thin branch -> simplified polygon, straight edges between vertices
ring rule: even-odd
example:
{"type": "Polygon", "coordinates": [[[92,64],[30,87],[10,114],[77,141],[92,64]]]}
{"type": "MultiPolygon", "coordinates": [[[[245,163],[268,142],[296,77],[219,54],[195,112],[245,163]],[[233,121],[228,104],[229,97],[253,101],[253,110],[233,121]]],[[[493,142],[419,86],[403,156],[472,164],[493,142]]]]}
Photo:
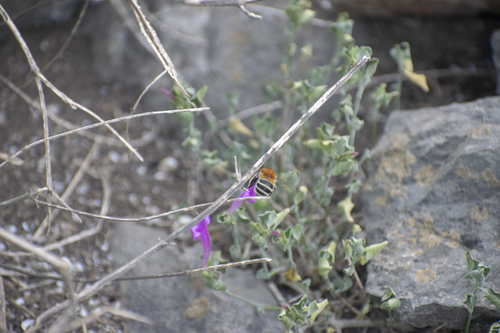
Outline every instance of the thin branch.
{"type": "MultiPolygon", "coordinates": [[[[145,47],[148,52],[158,55],[157,49],[152,50],[142,37],[143,31],[140,26],[138,30],[137,25],[132,25],[131,22],[132,20],[128,17],[130,16],[124,5],[122,1],[118,0],[109,0],[124,21],[126,26],[131,32],[141,45],[145,47]]],[[[232,141],[228,134],[222,128],[218,134],[223,143],[228,147],[232,144],[232,141]]],[[[203,113],[209,123],[213,123],[217,122],[217,119],[213,113],[209,108],[207,111],[203,113]]],[[[176,74],[186,85],[190,86],[188,80],[180,73],[176,72],[176,74]]],[[[206,107],[205,101],[201,106],[206,107]]],[[[164,50],[163,46],[160,47],[164,50]]],[[[161,42],[157,42],[161,45],[161,42]]]]}
{"type": "MultiPolygon", "coordinates": [[[[88,153],[86,157],[64,192],[61,197],[63,201],[68,200],[71,195],[83,177],[87,168],[88,168],[99,148],[101,144],[94,143],[88,153]]],[[[60,211],[61,210],[57,209],[52,212],[51,219],[45,218],[42,222],[37,229],[30,240],[34,241],[38,241],[42,235],[47,225],[49,225],[52,219],[56,218],[60,211]]],[[[70,210],[74,216],[79,216],[69,207],[65,207],[70,210]]]]}
{"type": "MultiPolygon", "coordinates": [[[[85,0],[84,4],[82,8],[79,16],[73,28],[63,44],[59,50],[56,54],[41,70],[42,73],[47,71],[60,57],[67,47],[73,38],[77,30],[81,24],[85,15],[90,0],[85,0]]],[[[33,76],[20,86],[21,90],[22,89],[29,85],[33,80],[33,76]]],[[[17,18],[13,18],[14,21],[17,18]]],[[[20,15],[15,15],[18,16],[20,15]]]]}
{"type": "Polygon", "coordinates": [[[219,126],[225,126],[229,124],[232,119],[244,119],[256,114],[271,112],[275,110],[279,109],[283,107],[283,101],[275,101],[273,102],[259,105],[242,111],[235,114],[234,115],[219,121],[219,126]]]}
{"type": "Polygon", "coordinates": [[[3,281],[3,277],[0,276],[0,331],[5,331],[7,330],[6,319],[6,306],[5,293],[3,281]]]}
{"type": "MultiPolygon", "coordinates": [[[[147,280],[152,279],[169,278],[183,276],[189,276],[208,271],[230,268],[234,268],[247,265],[259,264],[266,262],[271,262],[272,258],[261,258],[257,259],[247,260],[225,264],[216,265],[203,268],[182,271],[180,272],[160,274],[154,275],[134,276],[117,278],[113,281],[147,280]]],[[[29,270],[6,264],[0,263],[0,267],[33,277],[54,280],[63,280],[62,276],[55,275],[35,273],[29,270]]],[[[80,283],[93,283],[99,281],[98,279],[82,279],[74,278],[73,281],[80,283]]]]}
{"type": "Polygon", "coordinates": [[[43,67],[41,71],[44,72],[52,66],[59,58],[66,49],[69,44],[71,41],[82,22],[89,4],[90,0],[85,0],[79,16],[74,26],[69,35],[55,56],[43,67]]]}
{"type": "MultiPolygon", "coordinates": [[[[213,213],[229,199],[242,186],[247,183],[254,174],[263,167],[264,163],[268,160],[291,138],[320,107],[358,71],[371,59],[365,56],[345,75],[335,84],[304,114],[248,171],[241,179],[240,181],[235,183],[211,205],[189,223],[175,231],[152,247],[92,285],[88,287],[75,296],[78,301],[89,297],[100,290],[106,285],[124,274],[163,248],[182,233],[197,224],[207,216],[213,213]]],[[[45,321],[69,305],[69,301],[65,301],[47,310],[38,316],[33,329],[34,332],[45,321]]]]}
{"type": "MultiPolygon", "coordinates": [[[[44,250],[48,251],[53,250],[84,239],[95,235],[101,231],[103,225],[103,221],[104,220],[100,219],[95,227],[81,232],[78,234],[70,236],[55,243],[45,246],[44,250]]],[[[112,194],[110,181],[108,175],[101,175],[100,179],[103,187],[103,196],[101,210],[99,215],[104,216],[108,213],[111,201],[111,194],[112,194]]]]}
{"type": "Polygon", "coordinates": [[[193,6],[231,6],[238,7],[244,13],[251,18],[262,20],[263,16],[255,14],[247,10],[244,6],[247,4],[256,2],[262,0],[177,0],[177,2],[193,6]]]}
{"type": "Polygon", "coordinates": [[[189,96],[184,87],[178,79],[178,75],[176,71],[173,63],[160,41],[154,29],[146,18],[136,0],[129,0],[129,2],[138,22],[141,32],[155,52],[158,58],[171,77],[182,93],[188,102],[194,107],[195,107],[194,103],[190,101],[189,96]]]}
{"type": "MultiPolygon", "coordinates": [[[[130,114],[130,116],[134,114],[139,103],[142,98],[153,84],[157,82],[163,75],[167,73],[166,69],[162,72],[151,81],[145,88],[141,93],[131,109],[130,114]]],[[[126,127],[126,139],[129,140],[129,126],[130,122],[128,121],[127,120],[126,127]]]]}
{"type": "Polygon", "coordinates": [[[40,193],[48,191],[48,187],[44,187],[36,190],[31,190],[31,189],[27,192],[26,193],[14,198],[7,200],[3,202],[0,202],[0,208],[14,203],[20,201],[28,199],[33,199],[36,203],[37,197],[40,193]]]}
{"type": "Polygon", "coordinates": [[[176,110],[154,111],[148,112],[116,118],[106,121],[102,120],[101,122],[86,126],[77,128],[72,130],[48,137],[47,139],[41,139],[32,143],[27,145],[20,150],[14,154],[10,156],[9,160],[4,162],[0,164],[0,168],[9,162],[13,158],[17,157],[25,151],[37,145],[45,142],[45,141],[57,139],[71,134],[102,126],[108,126],[113,123],[120,122],[126,120],[142,117],[154,115],[168,114],[172,114],[184,112],[196,112],[205,111],[209,108],[201,107],[203,108],[184,109],[176,110]]]}
{"type": "Polygon", "coordinates": [[[113,308],[115,307],[106,306],[105,307],[99,308],[94,311],[89,315],[87,317],[72,321],[62,332],[74,331],[80,328],[84,325],[89,324],[95,321],[104,314],[109,313],[115,316],[119,316],[124,318],[133,320],[145,323],[149,325],[153,325],[155,323],[147,317],[128,310],[113,308]]]}
{"type": "MultiPolygon", "coordinates": [[[[102,229],[103,221],[99,219],[97,226],[92,229],[83,231],[79,234],[71,236],[59,242],[50,245],[45,247],[44,250],[52,249],[64,246],[71,243],[78,241],[96,234],[102,229]]],[[[111,186],[107,175],[102,175],[101,180],[103,188],[103,203],[101,209],[101,215],[105,215],[109,211],[109,207],[111,199],[111,193],[112,195],[111,186]]],[[[70,308],[49,328],[49,332],[61,332],[63,328],[66,328],[69,320],[74,311],[70,308]]],[[[75,302],[75,308],[77,303],[75,302]]]]}
{"type": "MultiPolygon", "coordinates": [[[[74,101],[52,84],[40,71],[26,43],[15,25],[1,4],[0,7],[0,14],[18,42],[23,50],[30,65],[32,73],[50,89],[66,103],[68,104],[74,109],[78,108],[92,116],[98,120],[103,122],[103,119],[89,109],[74,101]]],[[[127,148],[131,150],[134,155],[142,162],[143,160],[142,156],[113,128],[108,124],[104,125],[121,141],[122,141],[127,148]]],[[[3,162],[0,167],[4,164],[3,162]]]]}
{"type": "MultiPolygon", "coordinates": [[[[29,105],[33,108],[41,112],[40,106],[23,91],[0,73],[0,79],[11,89],[29,105]]],[[[82,136],[101,143],[105,143],[109,145],[118,146],[122,146],[122,143],[118,140],[95,134],[91,133],[83,132],[77,132],[78,135],[82,136]]],[[[55,122],[56,124],[71,130],[78,128],[77,126],[51,112],[49,110],[48,114],[51,120],[55,122]]],[[[131,144],[135,146],[140,146],[141,144],[136,140],[132,140],[131,144]]],[[[0,154],[0,158],[7,160],[9,156],[5,157],[0,154]]],[[[10,163],[15,164],[15,159],[9,159],[10,163]]]]}
{"type": "Polygon", "coordinates": [[[65,283],[65,288],[68,293],[70,297],[70,301],[67,301],[66,306],[74,305],[76,300],[75,298],[72,280],[71,279],[71,268],[69,263],[46,251],[39,247],[34,245],[20,237],[7,231],[0,227],[0,237],[9,242],[14,244],[19,247],[38,256],[50,264],[57,272],[63,276],[65,283]]]}

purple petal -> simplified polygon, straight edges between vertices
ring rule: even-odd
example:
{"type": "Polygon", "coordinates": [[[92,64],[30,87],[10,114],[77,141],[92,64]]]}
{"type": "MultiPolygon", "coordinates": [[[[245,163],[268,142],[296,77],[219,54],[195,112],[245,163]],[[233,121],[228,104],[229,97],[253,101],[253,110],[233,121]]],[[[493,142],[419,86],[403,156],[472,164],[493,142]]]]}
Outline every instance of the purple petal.
{"type": "MultiPolygon", "coordinates": [[[[255,185],[254,185],[249,188],[244,190],[242,194],[241,195],[237,197],[243,199],[247,197],[253,197],[257,196],[254,189],[255,185]]],[[[232,215],[232,214],[241,204],[244,200],[238,200],[233,203],[230,208],[229,212],[228,217],[232,215]]],[[[246,199],[247,202],[255,203],[257,199],[246,199]]]]}
{"type": "Polygon", "coordinates": [[[170,98],[170,99],[175,100],[175,98],[171,92],[166,89],[162,88],[161,87],[161,91],[170,98]]]}
{"type": "Polygon", "coordinates": [[[208,216],[200,222],[198,226],[195,226],[190,229],[194,240],[197,241],[201,237],[203,248],[203,260],[202,267],[206,267],[207,265],[211,250],[211,240],[207,225],[210,224],[210,216],[208,216]]]}
{"type": "Polygon", "coordinates": [[[276,230],[272,230],[271,233],[271,235],[280,236],[281,236],[281,233],[280,232],[276,230]]]}

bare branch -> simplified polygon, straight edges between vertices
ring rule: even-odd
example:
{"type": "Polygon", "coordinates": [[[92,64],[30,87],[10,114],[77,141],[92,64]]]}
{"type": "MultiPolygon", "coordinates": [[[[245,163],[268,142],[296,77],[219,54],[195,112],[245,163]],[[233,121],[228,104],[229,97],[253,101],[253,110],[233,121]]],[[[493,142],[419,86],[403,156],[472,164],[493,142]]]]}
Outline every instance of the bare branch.
{"type": "Polygon", "coordinates": [[[76,300],[73,287],[71,272],[71,268],[69,263],[46,251],[39,247],[7,231],[0,227],[0,237],[9,242],[14,244],[19,247],[38,256],[50,264],[57,272],[63,276],[65,284],[65,288],[68,294],[69,294],[70,300],[66,302],[66,307],[70,306],[74,306],[76,300]]]}
{"type": "Polygon", "coordinates": [[[209,108],[201,107],[203,108],[185,109],[176,110],[154,111],[148,112],[116,118],[106,121],[102,120],[101,122],[86,126],[77,128],[66,132],[49,137],[46,139],[42,139],[29,144],[14,154],[10,156],[9,160],[6,161],[0,164],[0,168],[10,161],[13,158],[17,157],[25,151],[37,145],[45,142],[45,141],[57,139],[74,133],[102,126],[109,126],[109,124],[131,119],[148,116],[154,115],[169,114],[173,114],[183,112],[194,112],[205,111],[209,108]]]}
{"type": "MultiPolygon", "coordinates": [[[[114,281],[121,281],[140,280],[155,279],[194,275],[195,274],[206,271],[210,271],[228,268],[232,268],[249,265],[258,264],[265,262],[271,262],[272,258],[262,258],[258,259],[247,260],[225,264],[216,265],[192,270],[181,271],[181,272],[153,275],[124,277],[115,279],[114,281]]],[[[4,268],[30,276],[39,278],[55,280],[62,280],[61,276],[44,274],[38,274],[28,270],[14,266],[0,263],[0,267],[4,267],[4,268]]],[[[93,283],[99,281],[97,280],[78,279],[76,278],[72,281],[80,283],[93,283]]]]}
{"type": "MultiPolygon", "coordinates": [[[[36,77],[40,80],[50,89],[66,103],[68,104],[74,109],[78,108],[92,116],[98,120],[103,122],[103,119],[89,109],[74,101],[57,88],[48,80],[44,76],[36,64],[26,43],[15,25],[4,8],[0,4],[0,14],[10,29],[23,50],[30,65],[32,71],[36,77]]],[[[124,143],[127,148],[131,150],[134,155],[142,162],[143,160],[142,156],[113,128],[107,124],[105,126],[124,143]]],[[[44,106],[42,105],[42,114],[44,106]]],[[[4,164],[3,162],[0,167],[4,164]]]]}
{"type": "MultiPolygon", "coordinates": [[[[98,143],[94,143],[81,166],[74,176],[64,192],[61,197],[62,201],[68,200],[71,195],[75,189],[85,173],[85,170],[88,168],[100,146],[98,143]]],[[[46,226],[50,224],[51,220],[50,221],[48,218],[44,219],[35,232],[31,240],[34,241],[38,241],[41,236],[42,236],[46,226]]],[[[56,208],[53,212],[51,217],[52,219],[56,218],[60,210],[56,208]]],[[[72,211],[73,216],[78,216],[70,207],[65,207],[72,211]]]]}
{"type": "Polygon", "coordinates": [[[195,107],[194,103],[190,101],[189,95],[188,94],[179,80],[178,75],[175,69],[174,65],[166,51],[160,41],[154,29],[146,18],[136,0],[128,0],[136,16],[140,29],[144,36],[155,52],[158,58],[171,77],[179,88],[186,99],[193,107],[195,107]]]}
{"type": "Polygon", "coordinates": [[[84,325],[91,323],[95,321],[104,314],[109,313],[113,315],[145,323],[153,326],[154,322],[148,318],[144,316],[128,310],[114,308],[114,307],[105,306],[97,309],[88,316],[71,322],[67,328],[65,328],[63,332],[73,331],[76,330],[84,325]]]}
{"type": "Polygon", "coordinates": [[[181,1],[183,0],[177,0],[177,2],[193,6],[234,6],[239,8],[248,16],[252,18],[261,20],[262,16],[253,13],[247,10],[244,5],[262,0],[187,0],[181,1]]]}

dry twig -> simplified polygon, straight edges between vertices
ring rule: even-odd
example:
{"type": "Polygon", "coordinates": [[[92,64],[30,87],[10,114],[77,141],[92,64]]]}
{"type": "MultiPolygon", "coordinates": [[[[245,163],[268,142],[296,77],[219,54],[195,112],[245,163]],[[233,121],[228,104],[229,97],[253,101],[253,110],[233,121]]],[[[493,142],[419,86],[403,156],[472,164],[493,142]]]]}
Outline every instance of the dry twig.
{"type": "Polygon", "coordinates": [[[233,6],[237,7],[241,10],[248,16],[252,18],[262,20],[263,17],[247,10],[244,5],[255,2],[259,1],[261,0],[177,0],[177,2],[193,6],[233,6]]]}
{"type": "MultiPolygon", "coordinates": [[[[0,4],[0,14],[5,22],[8,26],[23,50],[27,58],[33,73],[40,82],[40,85],[37,80],[37,86],[40,86],[41,82],[42,82],[66,103],[72,108],[74,109],[78,108],[87,113],[99,121],[103,122],[104,120],[92,111],[80,104],[74,101],[51,83],[41,72],[36,64],[26,43],[15,25],[4,8],[0,4]]],[[[141,161],[143,161],[142,156],[113,128],[108,124],[104,124],[119,140],[123,142],[126,147],[141,161]]],[[[44,112],[44,106],[43,93],[39,87],[39,92],[42,112],[46,118],[46,108],[44,112]]],[[[45,168],[49,168],[48,164],[45,168]]],[[[5,162],[0,165],[1,167],[5,162]]],[[[49,186],[49,192],[51,189],[49,186]]]]}

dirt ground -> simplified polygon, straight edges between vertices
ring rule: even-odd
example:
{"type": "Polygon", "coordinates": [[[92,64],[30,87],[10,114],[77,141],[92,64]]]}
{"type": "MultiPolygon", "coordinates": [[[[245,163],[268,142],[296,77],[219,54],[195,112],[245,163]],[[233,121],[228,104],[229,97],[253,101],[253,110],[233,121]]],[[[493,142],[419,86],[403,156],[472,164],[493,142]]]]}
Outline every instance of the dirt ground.
{"type": "MultiPolygon", "coordinates": [[[[402,109],[412,109],[470,101],[495,94],[495,78],[489,41],[492,31],[500,28],[500,18],[486,15],[470,17],[378,18],[356,18],[354,36],[358,44],[372,46],[376,58],[387,59],[389,50],[396,42],[407,41],[411,44],[415,71],[427,71],[431,91],[427,94],[409,83],[403,84],[402,109]],[[454,73],[449,68],[458,68],[454,73]]],[[[150,137],[135,145],[144,157],[145,163],[141,163],[135,158],[129,159],[127,151],[115,141],[101,144],[79,183],[66,201],[74,209],[99,214],[105,201],[103,191],[111,190],[108,215],[141,217],[157,214],[177,205],[207,202],[215,199],[219,193],[212,188],[197,171],[197,159],[166,133],[150,117],[130,123],[130,138],[138,138],[149,133],[150,137]],[[157,174],[157,164],[165,156],[173,156],[180,164],[162,177],[157,174]],[[164,190],[175,187],[175,192],[164,190]]],[[[99,116],[108,119],[127,114],[142,88],[104,82],[94,70],[91,36],[77,31],[63,55],[44,73],[49,80],[71,98],[92,110],[98,110],[99,116]]],[[[53,272],[49,265],[36,257],[16,254],[20,249],[6,242],[0,242],[0,269],[5,293],[7,329],[20,333],[22,322],[35,317],[65,298],[60,282],[31,277],[7,269],[5,265],[16,266],[42,274],[53,272]]],[[[42,118],[40,112],[30,107],[2,81],[0,85],[0,152],[12,154],[30,143],[43,138],[42,118]]],[[[68,258],[73,264],[78,278],[95,279],[111,271],[113,258],[109,256],[109,236],[113,231],[113,223],[105,222],[97,234],[74,242],[54,251],[56,255],[68,258]]],[[[24,162],[22,166],[7,164],[0,169],[0,203],[46,185],[45,176],[44,148],[43,143],[28,150],[18,157],[24,162]]],[[[51,141],[53,189],[61,195],[82,164],[93,144],[93,139],[76,134],[51,141]]],[[[0,74],[22,89],[30,98],[37,100],[38,94],[26,59],[18,43],[3,23],[0,27],[0,74]]],[[[23,200],[7,205],[0,205],[0,226],[22,238],[31,239],[46,216],[47,209],[31,200],[23,200]]],[[[79,12],[65,23],[45,25],[38,29],[28,28],[20,31],[41,68],[53,58],[73,27],[79,12]]],[[[45,230],[37,240],[42,247],[99,226],[96,219],[82,216],[82,223],[77,223],[69,213],[61,212],[52,224],[48,235],[45,230]]],[[[48,108],[76,126],[91,124],[90,117],[63,104],[57,96],[48,89],[44,88],[48,108]]],[[[114,283],[83,303],[79,311],[89,313],[99,306],[116,304],[120,297],[119,283],[114,283]]],[[[116,332],[124,329],[118,317],[104,316],[88,326],[88,330],[116,332]]],[[[360,149],[374,147],[367,125],[356,138],[360,149]]],[[[390,61],[382,61],[377,75],[396,73],[396,65],[389,66],[390,61]]],[[[54,134],[64,131],[64,127],[50,122],[50,132],[54,134]]],[[[381,134],[389,109],[384,110],[378,129],[381,134]]],[[[123,136],[126,128],[123,122],[113,126],[123,136]]],[[[91,133],[109,136],[109,131],[101,127],[91,133]]],[[[172,220],[163,220],[158,224],[171,227],[172,220]]],[[[84,284],[79,284],[75,287],[80,291],[84,284]]]]}

